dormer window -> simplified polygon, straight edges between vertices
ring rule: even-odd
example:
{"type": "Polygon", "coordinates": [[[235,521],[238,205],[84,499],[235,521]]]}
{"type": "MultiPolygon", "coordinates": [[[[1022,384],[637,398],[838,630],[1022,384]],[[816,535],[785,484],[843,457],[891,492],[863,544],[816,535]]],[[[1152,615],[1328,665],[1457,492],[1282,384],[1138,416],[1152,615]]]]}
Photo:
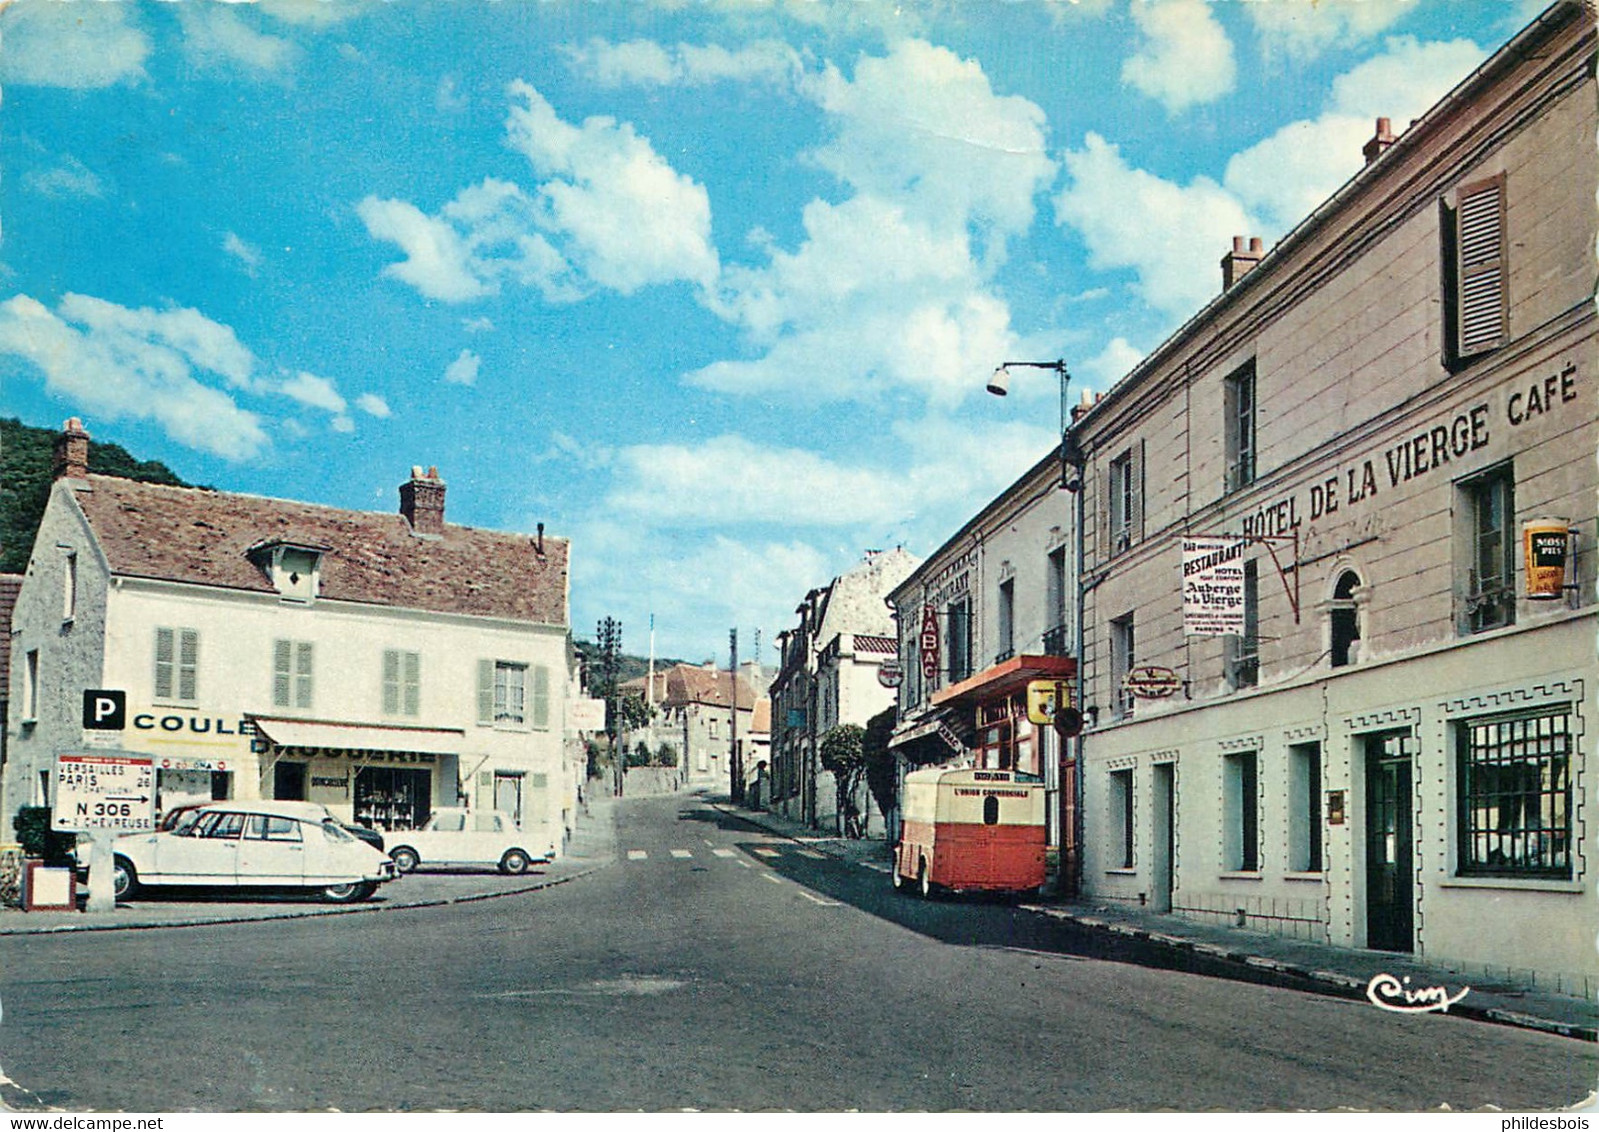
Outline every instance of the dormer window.
{"type": "Polygon", "coordinates": [[[310,602],[317,596],[320,577],[321,556],[330,548],[318,546],[274,540],[251,547],[250,554],[282,596],[287,600],[310,602]]]}

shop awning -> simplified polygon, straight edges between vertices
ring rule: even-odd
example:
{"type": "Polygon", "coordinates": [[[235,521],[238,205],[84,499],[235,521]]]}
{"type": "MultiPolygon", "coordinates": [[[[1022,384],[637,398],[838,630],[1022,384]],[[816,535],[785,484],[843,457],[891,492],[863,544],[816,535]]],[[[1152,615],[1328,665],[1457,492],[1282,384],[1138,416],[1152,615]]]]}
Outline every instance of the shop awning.
{"type": "Polygon", "coordinates": [[[1023,690],[1032,680],[1072,680],[1077,675],[1075,658],[1043,655],[1024,655],[1010,658],[962,681],[933,693],[931,701],[936,707],[965,708],[1023,690]]]}
{"type": "Polygon", "coordinates": [[[889,749],[907,748],[919,744],[930,744],[942,747],[949,757],[967,754],[970,744],[969,735],[962,733],[965,729],[949,712],[937,711],[920,720],[894,731],[887,745],[889,749]]]}
{"type": "Polygon", "coordinates": [[[365,751],[443,755],[460,753],[464,741],[465,729],[391,726],[291,719],[257,716],[253,721],[260,735],[279,748],[340,751],[365,751]]]}

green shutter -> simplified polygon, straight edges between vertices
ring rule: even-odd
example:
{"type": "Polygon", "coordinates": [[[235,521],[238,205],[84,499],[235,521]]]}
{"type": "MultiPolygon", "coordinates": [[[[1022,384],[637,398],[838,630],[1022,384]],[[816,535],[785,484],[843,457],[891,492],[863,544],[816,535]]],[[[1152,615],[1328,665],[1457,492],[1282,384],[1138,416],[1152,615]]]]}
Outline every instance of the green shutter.
{"type": "Polygon", "coordinates": [[[420,654],[415,652],[403,653],[403,710],[405,715],[418,716],[420,711],[420,654]]]}
{"type": "Polygon", "coordinates": [[[536,666],[533,671],[532,725],[537,728],[547,728],[549,724],[549,669],[543,666],[536,666]]]}
{"type": "Polygon", "coordinates": [[[492,725],[494,721],[494,684],[495,666],[493,660],[479,660],[478,665],[478,724],[492,725]]]}
{"type": "Polygon", "coordinates": [[[160,699],[169,699],[173,693],[174,641],[174,631],[170,629],[157,628],[155,640],[154,676],[155,698],[160,699]]]}
{"type": "Polygon", "coordinates": [[[291,702],[291,683],[292,643],[286,640],[276,640],[274,644],[273,667],[273,702],[275,706],[288,707],[291,702]]]}
{"type": "Polygon", "coordinates": [[[197,698],[198,631],[185,628],[179,635],[178,678],[178,699],[188,702],[194,702],[197,698]]]}
{"type": "Polygon", "coordinates": [[[383,655],[382,686],[382,712],[387,715],[397,714],[400,710],[401,691],[400,686],[400,653],[395,650],[386,650],[383,655]]]}
{"type": "Polygon", "coordinates": [[[309,642],[296,642],[295,707],[303,709],[312,708],[313,645],[309,642]]]}

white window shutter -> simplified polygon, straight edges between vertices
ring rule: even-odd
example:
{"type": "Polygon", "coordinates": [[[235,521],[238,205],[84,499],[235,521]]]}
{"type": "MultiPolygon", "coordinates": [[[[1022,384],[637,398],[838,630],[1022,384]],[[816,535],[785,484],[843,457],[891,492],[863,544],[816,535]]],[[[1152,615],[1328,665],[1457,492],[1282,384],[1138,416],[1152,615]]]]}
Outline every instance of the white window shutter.
{"type": "Polygon", "coordinates": [[[1479,354],[1503,344],[1508,332],[1505,242],[1505,202],[1503,181],[1497,179],[1461,190],[1456,217],[1458,339],[1456,348],[1461,358],[1479,354]]]}

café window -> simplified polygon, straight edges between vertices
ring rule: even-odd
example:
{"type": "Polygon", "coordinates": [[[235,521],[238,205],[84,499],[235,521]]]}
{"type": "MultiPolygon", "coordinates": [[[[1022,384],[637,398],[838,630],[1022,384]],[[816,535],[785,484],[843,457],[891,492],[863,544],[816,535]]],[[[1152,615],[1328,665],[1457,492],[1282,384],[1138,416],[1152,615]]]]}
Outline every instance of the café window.
{"type": "Polygon", "coordinates": [[[1360,614],[1355,595],[1360,586],[1360,579],[1354,571],[1345,571],[1338,577],[1329,611],[1329,645],[1331,668],[1343,667],[1357,662],[1359,658],[1359,645],[1361,638],[1360,614]]]}
{"type": "Polygon", "coordinates": [[[1515,623],[1515,540],[1512,528],[1515,511],[1512,467],[1506,464],[1459,483],[1458,488],[1462,526],[1459,543],[1464,572],[1462,630],[1467,633],[1478,633],[1515,623]]]}
{"type": "Polygon", "coordinates": [[[1112,868],[1134,868],[1134,802],[1132,769],[1112,771],[1109,775],[1108,824],[1109,838],[1107,844],[1112,868]]]}
{"type": "Polygon", "coordinates": [[[1223,787],[1224,825],[1223,834],[1223,867],[1228,871],[1259,871],[1258,755],[1254,750],[1225,756],[1223,763],[1224,778],[1223,787]]]}
{"type": "Polygon", "coordinates": [[[1570,879],[1573,875],[1572,852],[1571,716],[1563,710],[1505,715],[1465,720],[1457,727],[1457,777],[1459,792],[1458,872],[1465,875],[1570,879]]]}
{"type": "Polygon", "coordinates": [[[1323,870],[1322,831],[1322,776],[1320,743],[1313,742],[1289,746],[1289,867],[1294,872],[1318,872],[1323,870]]]}

